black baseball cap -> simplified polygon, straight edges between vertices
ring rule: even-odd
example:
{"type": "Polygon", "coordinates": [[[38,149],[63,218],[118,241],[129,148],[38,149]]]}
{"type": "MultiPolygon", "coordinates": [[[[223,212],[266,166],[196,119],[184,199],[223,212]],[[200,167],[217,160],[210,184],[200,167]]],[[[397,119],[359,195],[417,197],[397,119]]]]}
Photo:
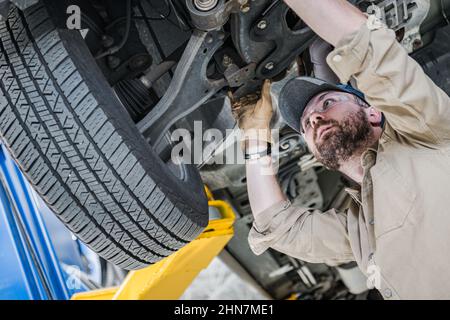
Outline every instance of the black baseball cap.
{"type": "Polygon", "coordinates": [[[301,132],[301,128],[300,119],[309,101],[318,94],[327,91],[339,91],[349,93],[355,95],[365,101],[364,94],[350,85],[346,84],[341,84],[335,85],[320,79],[309,77],[298,77],[290,80],[285,84],[280,93],[279,100],[279,108],[281,115],[285,121],[290,127],[298,132],[301,132]]]}

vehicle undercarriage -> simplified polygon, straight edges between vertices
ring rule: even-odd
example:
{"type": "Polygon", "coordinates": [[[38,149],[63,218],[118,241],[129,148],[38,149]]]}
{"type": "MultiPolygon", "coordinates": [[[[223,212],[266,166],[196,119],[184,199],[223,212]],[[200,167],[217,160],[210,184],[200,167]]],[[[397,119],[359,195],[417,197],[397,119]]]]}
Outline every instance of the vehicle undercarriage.
{"type": "MultiPolygon", "coordinates": [[[[81,15],[79,31],[103,75],[133,122],[148,144],[181,180],[186,175],[185,166],[169,164],[172,150],[176,142],[170,136],[175,129],[183,129],[190,133],[194,132],[194,122],[201,121],[203,130],[214,129],[220,131],[225,139],[221,141],[205,141],[203,147],[213,154],[225,155],[228,149],[238,147],[227,140],[227,134],[237,126],[231,112],[229,93],[238,99],[254,93],[258,94],[264,79],[273,80],[272,97],[275,102],[283,84],[293,77],[304,75],[314,76],[318,71],[311,45],[320,39],[281,0],[122,0],[78,0],[73,2],[56,1],[49,14],[58,22],[58,28],[65,28],[71,13],[65,10],[70,5],[78,5],[81,15]]],[[[227,247],[227,251],[273,298],[282,299],[297,291],[305,299],[363,299],[374,294],[366,290],[365,281],[355,264],[333,267],[322,264],[310,264],[272,250],[256,257],[248,247],[247,238],[253,220],[247,194],[244,164],[215,163],[207,156],[192,165],[200,172],[203,182],[219,197],[232,203],[237,213],[235,236],[227,247]]],[[[396,32],[399,41],[441,88],[450,94],[450,0],[353,0],[352,2],[365,12],[376,15],[396,32]]],[[[280,130],[278,148],[279,166],[278,177],[283,190],[291,201],[307,208],[325,210],[332,208],[345,209],[350,200],[343,189],[351,183],[338,173],[329,171],[314,159],[301,136],[284,125],[276,109],[273,127],[280,130]]],[[[14,0],[12,5],[24,9],[33,5],[36,1],[14,0]]],[[[0,11],[8,13],[9,1],[0,1],[0,11]]]]}

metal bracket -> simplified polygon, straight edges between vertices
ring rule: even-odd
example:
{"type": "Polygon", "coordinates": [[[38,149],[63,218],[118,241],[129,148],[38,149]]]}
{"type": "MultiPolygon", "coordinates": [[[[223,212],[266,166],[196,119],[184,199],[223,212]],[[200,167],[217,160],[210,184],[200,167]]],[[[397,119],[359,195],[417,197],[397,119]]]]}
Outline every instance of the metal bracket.
{"type": "Polygon", "coordinates": [[[239,67],[234,64],[232,64],[225,70],[224,75],[228,83],[228,86],[233,87],[239,87],[245,84],[245,82],[254,77],[256,64],[252,63],[240,69],[239,68],[239,67]]]}
{"type": "Polygon", "coordinates": [[[403,37],[402,44],[406,50],[410,53],[422,46],[422,42],[420,32],[420,27],[424,20],[425,20],[430,9],[430,0],[384,0],[371,4],[367,9],[367,13],[376,15],[381,20],[390,28],[396,31],[403,28],[405,32],[403,37]]]}
{"type": "Polygon", "coordinates": [[[315,33],[307,26],[297,30],[293,30],[287,25],[286,16],[289,10],[288,6],[282,2],[278,2],[270,6],[268,10],[264,12],[261,18],[254,23],[250,30],[250,38],[257,42],[271,42],[275,43],[275,49],[260,62],[256,70],[256,76],[259,78],[272,78],[279,74],[288,67],[291,62],[301,53],[306,50],[316,37],[315,33]]]}

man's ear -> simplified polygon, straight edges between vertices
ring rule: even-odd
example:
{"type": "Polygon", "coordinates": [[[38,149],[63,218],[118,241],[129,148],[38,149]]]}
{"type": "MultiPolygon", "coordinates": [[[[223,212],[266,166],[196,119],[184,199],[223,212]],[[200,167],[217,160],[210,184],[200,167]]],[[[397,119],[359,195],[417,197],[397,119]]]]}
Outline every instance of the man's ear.
{"type": "Polygon", "coordinates": [[[375,108],[373,107],[368,107],[366,113],[369,121],[373,126],[377,127],[381,126],[382,120],[382,113],[375,108]]]}

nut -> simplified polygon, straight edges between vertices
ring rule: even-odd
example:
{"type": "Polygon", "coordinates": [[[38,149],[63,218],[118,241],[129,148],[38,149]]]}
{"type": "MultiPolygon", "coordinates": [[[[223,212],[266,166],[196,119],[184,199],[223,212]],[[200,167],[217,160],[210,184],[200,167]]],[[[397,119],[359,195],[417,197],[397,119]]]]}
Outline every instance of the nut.
{"type": "Polygon", "coordinates": [[[246,13],[250,11],[250,6],[248,3],[246,4],[241,5],[240,10],[242,13],[246,13]]]}
{"type": "Polygon", "coordinates": [[[267,27],[267,23],[266,20],[262,20],[258,22],[257,27],[262,30],[266,28],[267,27]]]}
{"type": "Polygon", "coordinates": [[[230,58],[228,55],[224,55],[223,58],[222,62],[223,66],[228,67],[232,62],[231,56],[230,58]]]}
{"type": "Polygon", "coordinates": [[[265,65],[265,69],[268,70],[272,70],[274,67],[275,66],[273,62],[269,62],[265,65]]]}

